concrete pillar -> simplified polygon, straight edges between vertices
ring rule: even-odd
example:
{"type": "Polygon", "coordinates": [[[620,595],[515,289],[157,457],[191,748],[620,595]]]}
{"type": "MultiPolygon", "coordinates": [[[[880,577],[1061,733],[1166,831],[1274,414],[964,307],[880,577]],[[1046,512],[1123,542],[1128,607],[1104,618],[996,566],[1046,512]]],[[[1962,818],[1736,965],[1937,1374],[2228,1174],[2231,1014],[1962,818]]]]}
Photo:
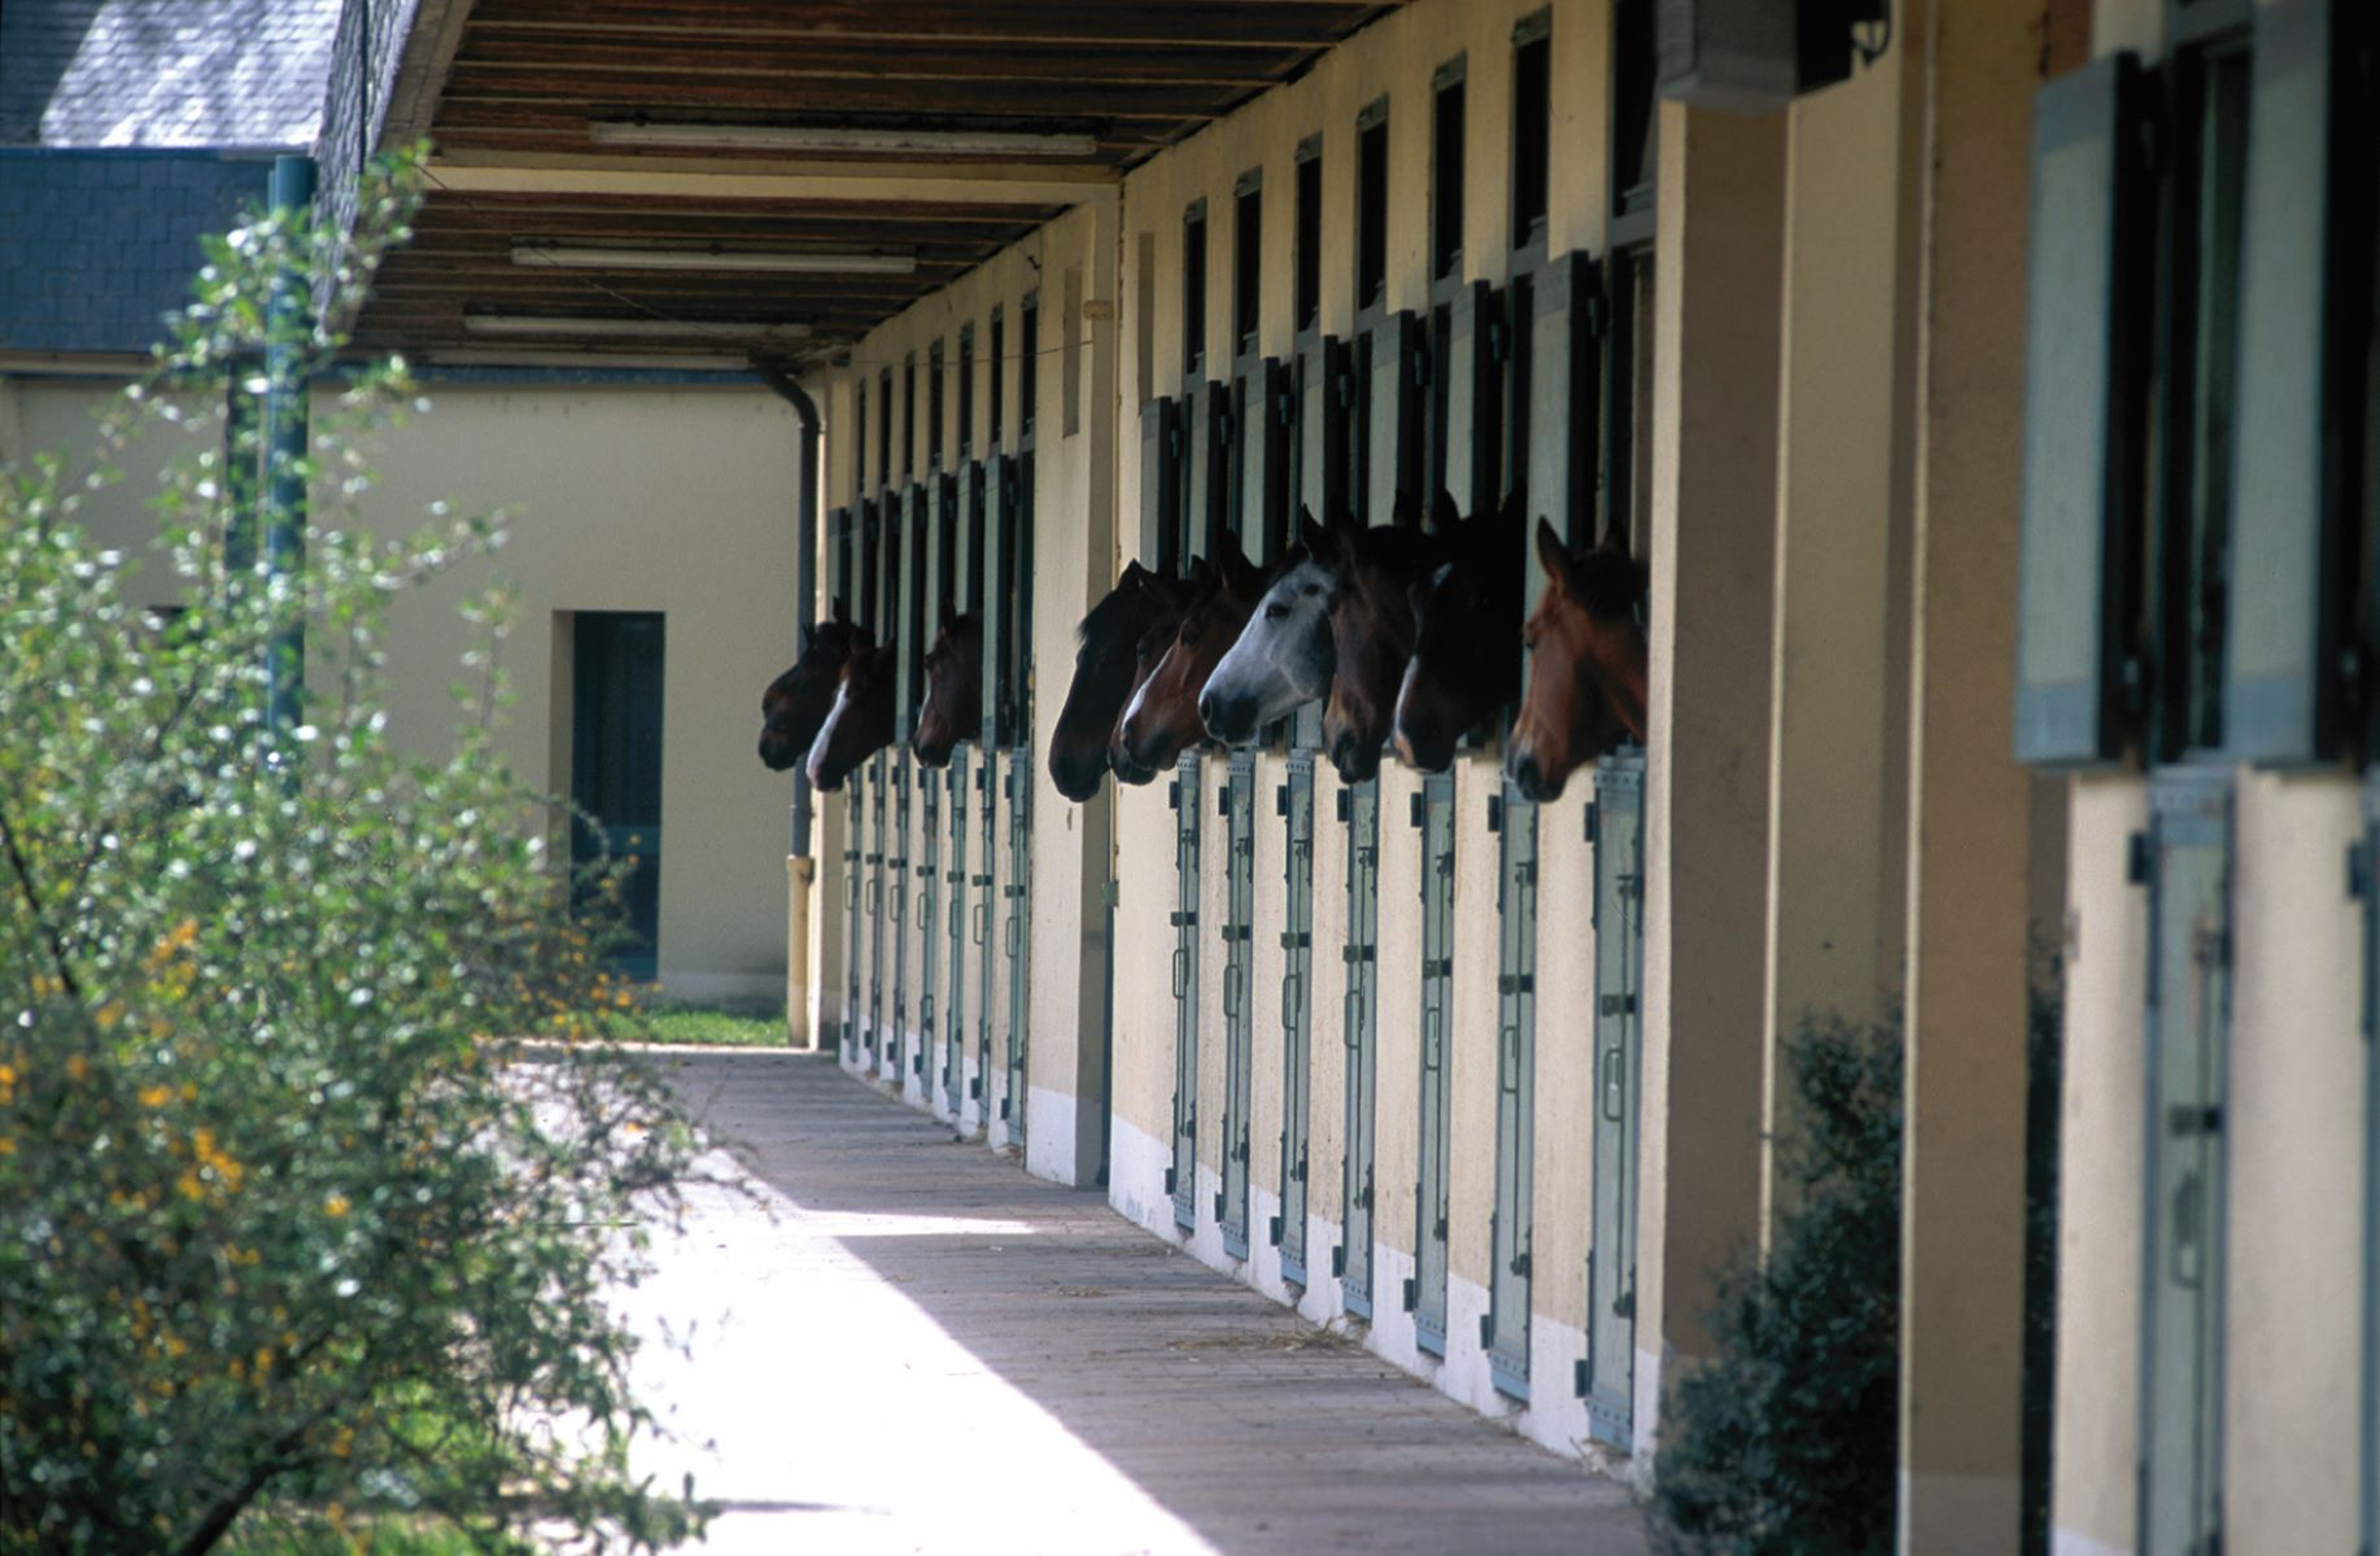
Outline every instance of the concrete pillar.
{"type": "Polygon", "coordinates": [[[1810,1013],[1873,1020],[1895,1004],[1904,874],[1909,495],[1918,128],[1910,18],[1889,53],[1847,83],[1806,99],[1789,111],[1779,417],[1767,904],[1762,1197],[1764,1241],[1779,1207],[1776,1146],[1794,1133],[1788,1043],[1810,1013]]]}
{"type": "Polygon", "coordinates": [[[1654,1446],[1663,1369],[1672,1354],[1705,1355],[1713,1273],[1754,1237],[1757,1213],[1765,901],[1779,339],[1785,138],[1783,118],[1735,119],[1665,103],[1661,109],[1655,348],[1650,634],[1651,697],[1646,811],[1644,1122],[1638,1263],[1636,1440],[1640,1459],[1654,1446]]]}
{"type": "MultiPolygon", "coordinates": [[[[2035,19],[1994,0],[1930,0],[1904,68],[1922,75],[1928,185],[1918,231],[1925,275],[1920,379],[1908,823],[1902,1368],[1898,1548],[1904,1552],[2001,1552],[2019,1547],[2028,941],[2034,778],[2010,757],[2021,450],[2026,257],[2031,104],[2041,49],[2035,19]]],[[[2116,1241],[2092,1256],[2127,1261],[2131,1245],[2116,1241]]]]}
{"type": "MultiPolygon", "coordinates": [[[[1035,752],[1062,703],[1076,622],[1113,585],[1118,566],[1116,515],[1121,202],[1104,194],[1044,230],[1036,474],[1035,752]],[[1082,403],[1064,404],[1070,388],[1082,403]],[[1070,368],[1069,350],[1084,354],[1070,368]]],[[[1080,806],[1062,801],[1037,760],[1032,826],[1030,1046],[1026,1150],[1028,1171],[1055,1181],[1084,1186],[1097,1181],[1104,1160],[1109,1088],[1114,828],[1112,783],[1080,806]]]]}

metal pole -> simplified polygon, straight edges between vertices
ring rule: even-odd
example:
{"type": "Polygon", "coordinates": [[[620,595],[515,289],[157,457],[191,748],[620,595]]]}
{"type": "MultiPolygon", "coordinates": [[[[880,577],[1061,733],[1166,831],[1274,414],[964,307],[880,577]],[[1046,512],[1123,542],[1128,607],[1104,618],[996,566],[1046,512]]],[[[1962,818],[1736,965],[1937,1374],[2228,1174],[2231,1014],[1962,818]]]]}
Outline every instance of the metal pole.
{"type": "MultiPolygon", "coordinates": [[[[265,408],[267,470],[263,553],[268,588],[303,569],[307,491],[303,464],[309,442],[309,383],[304,374],[311,278],[285,271],[275,283],[271,304],[267,352],[267,401],[265,408]]],[[[275,636],[267,655],[267,721],[274,731],[285,731],[298,724],[304,671],[303,622],[294,618],[275,636]]],[[[269,186],[273,212],[294,229],[302,227],[310,214],[316,186],[316,165],[310,157],[285,154],[275,159],[269,186]]]]}
{"type": "MultiPolygon", "coordinates": [[[[808,628],[817,621],[816,555],[819,537],[820,464],[822,424],[815,402],[790,374],[770,364],[755,363],[755,369],[766,384],[795,409],[801,427],[797,453],[797,538],[795,584],[797,628],[808,628]]],[[[810,856],[813,798],[806,775],[798,766],[794,773],[791,810],[791,853],[799,859],[810,856]]]]}

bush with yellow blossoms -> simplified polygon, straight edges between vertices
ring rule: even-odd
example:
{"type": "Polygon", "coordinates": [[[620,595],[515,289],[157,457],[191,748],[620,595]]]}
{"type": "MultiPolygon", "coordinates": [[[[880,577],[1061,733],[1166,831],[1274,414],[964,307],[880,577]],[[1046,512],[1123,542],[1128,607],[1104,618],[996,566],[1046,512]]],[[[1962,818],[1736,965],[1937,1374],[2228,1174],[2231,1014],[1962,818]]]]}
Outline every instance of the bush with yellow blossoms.
{"type": "Polygon", "coordinates": [[[502,538],[492,522],[449,524],[401,541],[365,534],[350,505],[369,479],[358,450],[415,404],[401,364],[355,365],[325,320],[351,318],[382,249],[405,233],[407,178],[370,181],[354,235],[263,215],[212,245],[187,318],[101,428],[100,469],[170,430],[187,455],[159,481],[157,544],[133,556],[104,550],[77,523],[83,466],[29,460],[0,472],[0,1551],[203,1551],[260,1508],[311,1517],[452,1524],[485,1550],[670,1544],[698,1520],[681,1493],[634,1480],[625,1445],[650,1423],[626,1388],[631,1344],[606,1302],[639,1262],[637,1228],[669,1212],[689,1145],[656,1080],[594,1037],[621,1031],[602,970],[604,893],[552,858],[567,816],[508,772],[496,748],[502,597],[471,600],[455,737],[431,757],[394,746],[379,696],[383,623],[392,600],[502,538]],[[328,375],[306,453],[284,464],[233,408],[273,385],[328,375]],[[315,495],[301,562],[268,571],[253,531],[276,474],[303,479],[315,495]],[[181,609],[162,619],[128,603],[132,570],[171,574],[181,609]],[[267,684],[302,631],[306,688],[277,719],[267,684]],[[289,277],[321,278],[325,309],[288,308],[289,277]],[[530,1055],[510,1040],[561,1038],[530,1055]]]}

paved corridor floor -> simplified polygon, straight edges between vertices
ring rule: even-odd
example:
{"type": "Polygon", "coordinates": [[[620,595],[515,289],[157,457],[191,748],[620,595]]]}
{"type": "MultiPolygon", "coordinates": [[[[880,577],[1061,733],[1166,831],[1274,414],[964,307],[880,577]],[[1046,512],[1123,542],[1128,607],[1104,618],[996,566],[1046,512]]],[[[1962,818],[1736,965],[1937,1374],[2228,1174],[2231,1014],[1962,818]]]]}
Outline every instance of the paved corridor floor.
{"type": "Polygon", "coordinates": [[[761,1186],[758,1196],[697,1189],[683,1237],[656,1237],[656,1275],[625,1297],[633,1323],[684,1348],[649,1344],[638,1365],[644,1394],[678,1440],[639,1451],[638,1468],[724,1505],[706,1550],[743,1553],[1041,1552],[1105,1556],[1141,1552],[1642,1552],[1641,1518],[1623,1490],[1510,1434],[1361,1350],[1156,1240],[1109,1211],[1100,1193],[1047,1185],[840,1072],[831,1060],[779,1052],[662,1055],[691,1111],[761,1186]]]}

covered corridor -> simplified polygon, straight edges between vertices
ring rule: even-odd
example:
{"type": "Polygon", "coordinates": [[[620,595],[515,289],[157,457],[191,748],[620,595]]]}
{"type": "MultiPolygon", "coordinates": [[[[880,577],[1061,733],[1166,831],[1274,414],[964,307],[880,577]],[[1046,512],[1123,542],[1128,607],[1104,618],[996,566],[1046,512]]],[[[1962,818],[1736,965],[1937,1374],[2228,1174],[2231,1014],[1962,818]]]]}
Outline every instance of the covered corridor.
{"type": "Polygon", "coordinates": [[[1517,1438],[1385,1362],[1127,1224],[1097,1193],[1032,1178],[842,1072],[830,1055],[665,1054],[688,1108],[754,1180],[757,1196],[698,1188],[683,1237],[656,1237],[657,1276],[626,1298],[650,1343],[639,1364],[650,1399],[679,1441],[648,1451],[639,1466],[668,1483],[686,1471],[723,1511],[705,1550],[733,1553],[820,1549],[858,1555],[930,1550],[1050,1552],[1451,1551],[1635,1553],[1645,1549],[1639,1515],[1622,1487],[1517,1438]]]}

